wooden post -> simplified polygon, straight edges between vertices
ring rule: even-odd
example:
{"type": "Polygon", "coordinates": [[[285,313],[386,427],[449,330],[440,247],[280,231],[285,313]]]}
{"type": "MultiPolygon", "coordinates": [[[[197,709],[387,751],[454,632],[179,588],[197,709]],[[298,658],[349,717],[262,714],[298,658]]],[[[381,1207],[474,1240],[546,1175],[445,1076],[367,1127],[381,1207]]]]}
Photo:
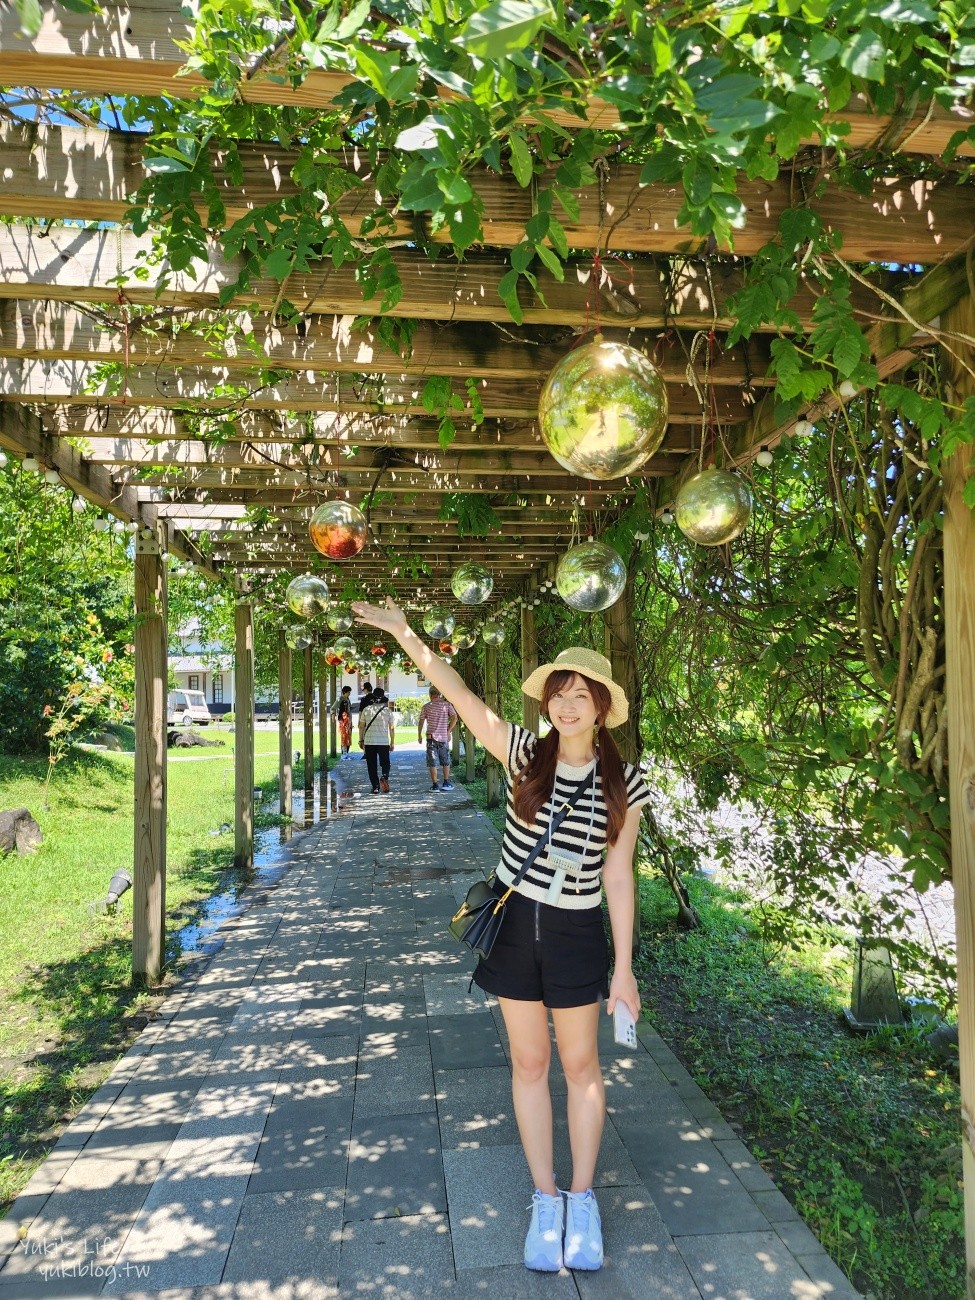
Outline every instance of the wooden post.
{"type": "MultiPolygon", "coordinates": [[[[465,758],[465,781],[470,784],[475,778],[476,765],[475,760],[475,744],[473,735],[469,727],[461,723],[456,730],[463,726],[463,738],[465,758]]],[[[473,663],[471,658],[468,654],[464,659],[462,676],[466,685],[471,688],[473,684],[473,663]]]]}
{"type": "Polygon", "coordinates": [[[135,632],[135,707],[133,910],[132,982],[153,985],[161,979],[165,948],[166,826],[167,816],[167,599],[165,567],[158,538],[145,539],[137,533],[134,572],[135,632]]]}
{"type": "Polygon", "coordinates": [[[254,843],[254,657],[253,608],[245,593],[238,598],[235,613],[235,853],[234,866],[248,872],[253,869],[254,843]]]}
{"type": "MultiPolygon", "coordinates": [[[[498,648],[494,645],[485,645],[485,702],[494,713],[500,716],[500,697],[498,675],[498,648]]],[[[489,808],[495,807],[500,803],[502,786],[500,768],[497,760],[491,754],[486,754],[486,801],[489,808]]]]}
{"type": "MultiPolygon", "coordinates": [[[[612,677],[623,689],[629,704],[629,714],[626,722],[612,733],[623,759],[636,764],[642,750],[640,723],[642,700],[637,664],[637,648],[633,618],[632,577],[631,575],[622,594],[616,603],[603,612],[605,653],[612,666],[612,677]]],[[[636,858],[634,854],[634,894],[633,953],[640,951],[641,921],[639,902],[639,885],[636,858]]]]}
{"type": "Polygon", "coordinates": [[[318,762],[319,770],[324,773],[328,771],[329,766],[328,755],[328,736],[329,720],[328,697],[328,685],[329,671],[323,655],[320,655],[318,673],[319,727],[319,751],[318,762]]]}
{"type": "MultiPolygon", "coordinates": [[[[521,662],[522,682],[538,667],[538,656],[534,605],[529,603],[521,606],[521,662]]],[[[537,735],[539,730],[539,701],[522,693],[522,714],[524,727],[537,735]]]]}
{"type": "Polygon", "coordinates": [[[628,581],[623,593],[616,603],[603,612],[605,653],[611,664],[613,678],[623,689],[629,704],[629,714],[627,722],[612,732],[623,759],[636,764],[642,750],[642,738],[640,732],[641,695],[637,664],[637,647],[632,612],[632,582],[628,581]]]}
{"type": "Polygon", "coordinates": [[[329,670],[330,704],[331,702],[329,731],[330,753],[333,759],[337,758],[338,747],[337,740],[337,725],[336,708],[339,691],[337,669],[333,666],[329,670]]]}
{"type": "Polygon", "coordinates": [[[289,818],[293,817],[293,747],[291,703],[292,683],[292,653],[282,628],[279,632],[279,688],[279,808],[281,815],[289,818]]]}
{"type": "Polygon", "coordinates": [[[303,767],[305,792],[310,791],[314,788],[314,741],[315,735],[313,650],[310,645],[303,651],[303,729],[304,763],[303,767]]]}
{"type": "MultiPolygon", "coordinates": [[[[975,601],[975,517],[963,498],[964,486],[975,470],[971,445],[958,448],[944,464],[944,603],[946,638],[946,688],[951,849],[957,938],[957,996],[965,1217],[967,1298],[975,1300],[975,601]]],[[[975,300],[970,296],[942,315],[942,327],[951,339],[951,348],[970,367],[975,367],[975,349],[958,336],[975,334],[975,300]]],[[[951,397],[956,406],[975,393],[975,382],[952,353],[945,354],[952,381],[951,397]]]]}

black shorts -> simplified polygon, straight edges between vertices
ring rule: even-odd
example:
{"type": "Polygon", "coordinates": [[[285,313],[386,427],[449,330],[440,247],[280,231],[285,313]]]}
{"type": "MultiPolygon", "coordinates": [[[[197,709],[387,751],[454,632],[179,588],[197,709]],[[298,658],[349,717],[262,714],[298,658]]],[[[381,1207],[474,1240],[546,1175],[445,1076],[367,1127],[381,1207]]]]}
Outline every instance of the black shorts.
{"type": "MultiPolygon", "coordinates": [[[[572,910],[534,902],[514,892],[508,899],[504,921],[489,958],[480,960],[473,975],[475,984],[494,996],[527,1001],[541,1001],[548,1008],[564,1009],[589,1005],[608,997],[609,950],[600,907],[572,910]]],[[[496,892],[504,893],[503,886],[495,885],[496,892]]]]}

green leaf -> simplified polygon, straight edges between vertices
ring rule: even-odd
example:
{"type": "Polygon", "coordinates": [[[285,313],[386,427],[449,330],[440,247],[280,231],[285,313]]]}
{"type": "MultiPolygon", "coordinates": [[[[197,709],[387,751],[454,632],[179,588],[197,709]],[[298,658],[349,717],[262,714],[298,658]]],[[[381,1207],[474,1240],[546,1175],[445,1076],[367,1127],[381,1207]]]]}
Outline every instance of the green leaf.
{"type": "Polygon", "coordinates": [[[673,51],[669,34],[665,26],[659,22],[654,24],[651,36],[651,49],[654,68],[658,76],[667,71],[673,62],[673,51]]]}
{"type": "Polygon", "coordinates": [[[143,158],[143,168],[152,175],[165,175],[191,172],[192,167],[172,156],[159,155],[143,158]]]}
{"type": "Polygon", "coordinates": [[[472,202],[448,210],[447,217],[453,243],[458,251],[463,252],[473,244],[482,238],[483,233],[478,213],[472,202]]]}
{"type": "Polygon", "coordinates": [[[353,8],[337,28],[335,39],[342,43],[349,41],[362,27],[369,15],[371,6],[371,0],[361,0],[353,8]]]}
{"type": "Polygon", "coordinates": [[[29,40],[35,38],[39,33],[43,20],[43,13],[39,0],[14,0],[14,5],[18,16],[20,33],[29,40]]]}
{"type": "Polygon", "coordinates": [[[488,61],[499,60],[516,51],[523,49],[531,43],[545,22],[555,17],[547,0],[497,0],[492,4],[473,14],[459,33],[452,38],[454,42],[473,56],[488,61]]]}
{"type": "Polygon", "coordinates": [[[844,46],[839,57],[839,64],[854,76],[873,81],[883,81],[887,51],[875,32],[868,29],[864,29],[854,33],[844,46]]]}
{"type": "Polygon", "coordinates": [[[520,276],[517,270],[512,269],[504,275],[498,285],[498,293],[508,310],[513,320],[518,324],[523,323],[523,313],[517,296],[517,287],[520,276]]]}
{"type": "Polygon", "coordinates": [[[264,271],[279,282],[283,282],[291,273],[293,266],[293,258],[286,247],[276,247],[264,263],[264,271]]]}
{"type": "Polygon", "coordinates": [[[564,281],[564,268],[562,263],[555,253],[547,246],[543,244],[537,244],[535,247],[539,258],[556,280],[560,281],[564,281]]]}
{"type": "Polygon", "coordinates": [[[462,175],[441,171],[437,175],[437,183],[447,203],[458,206],[469,202],[473,196],[473,191],[468,181],[462,175]]]}
{"type": "Polygon", "coordinates": [[[530,184],[533,174],[533,162],[523,132],[514,128],[509,135],[509,141],[511,152],[511,163],[512,171],[520,186],[524,188],[530,184]]]}
{"type": "Polygon", "coordinates": [[[741,229],[746,225],[747,213],[744,203],[737,195],[716,190],[711,196],[708,202],[708,208],[734,229],[741,229]]]}
{"type": "Polygon", "coordinates": [[[869,14],[889,23],[933,24],[937,22],[937,17],[934,11],[920,0],[880,0],[882,2],[868,5],[867,10],[869,14]]]}
{"type": "Polygon", "coordinates": [[[452,139],[453,131],[448,122],[439,116],[430,115],[415,125],[405,129],[398,134],[394,146],[407,152],[437,150],[440,144],[437,133],[442,132],[452,139]]]}

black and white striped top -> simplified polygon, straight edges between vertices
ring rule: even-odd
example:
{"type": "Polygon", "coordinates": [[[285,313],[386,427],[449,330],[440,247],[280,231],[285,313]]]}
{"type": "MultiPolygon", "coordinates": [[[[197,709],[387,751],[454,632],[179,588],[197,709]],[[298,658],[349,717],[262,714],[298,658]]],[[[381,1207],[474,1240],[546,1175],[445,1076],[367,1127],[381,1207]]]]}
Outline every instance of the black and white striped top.
{"type": "MultiPolygon", "coordinates": [[[[584,789],[566,818],[552,836],[552,848],[583,856],[579,874],[567,874],[557,905],[571,910],[582,910],[599,906],[601,897],[601,871],[606,848],[607,809],[603,800],[601,777],[597,771],[594,790],[584,789]],[[586,845],[592,813],[592,832],[586,845]]],[[[505,886],[511,885],[541,834],[547,831],[552,811],[551,797],[540,809],[532,826],[518,820],[514,813],[512,775],[521,770],[533,755],[538,738],[533,732],[509,723],[507,794],[507,811],[497,878],[505,886]]],[[[547,891],[554,875],[545,846],[516,890],[519,894],[535,901],[547,902],[547,891]]],[[[559,762],[556,767],[556,807],[560,807],[573,788],[588,774],[592,776],[593,762],[578,768],[559,762]]],[[[640,807],[651,800],[651,792],[636,766],[624,762],[629,808],[640,807]]]]}

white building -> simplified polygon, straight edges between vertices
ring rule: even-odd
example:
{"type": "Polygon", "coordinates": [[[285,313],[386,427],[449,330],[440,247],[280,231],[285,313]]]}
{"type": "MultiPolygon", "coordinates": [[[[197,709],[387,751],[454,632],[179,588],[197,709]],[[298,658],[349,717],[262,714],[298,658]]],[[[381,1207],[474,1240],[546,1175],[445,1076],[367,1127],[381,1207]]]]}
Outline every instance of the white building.
{"type": "MultiPolygon", "coordinates": [[[[192,618],[175,633],[176,646],[171,648],[168,663],[176,688],[203,692],[211,714],[215,717],[235,710],[234,656],[221,647],[211,648],[201,643],[199,621],[192,618]]],[[[391,699],[402,697],[426,697],[429,685],[427,679],[417,674],[405,674],[398,665],[387,674],[370,672],[367,664],[363,664],[356,674],[340,673],[338,690],[347,685],[351,686],[353,701],[358,700],[363,693],[363,683],[368,680],[373,687],[380,685],[391,699]]],[[[257,712],[278,713],[277,692],[257,691],[257,712]]],[[[318,709],[317,675],[318,666],[316,662],[316,713],[318,709]]]]}

